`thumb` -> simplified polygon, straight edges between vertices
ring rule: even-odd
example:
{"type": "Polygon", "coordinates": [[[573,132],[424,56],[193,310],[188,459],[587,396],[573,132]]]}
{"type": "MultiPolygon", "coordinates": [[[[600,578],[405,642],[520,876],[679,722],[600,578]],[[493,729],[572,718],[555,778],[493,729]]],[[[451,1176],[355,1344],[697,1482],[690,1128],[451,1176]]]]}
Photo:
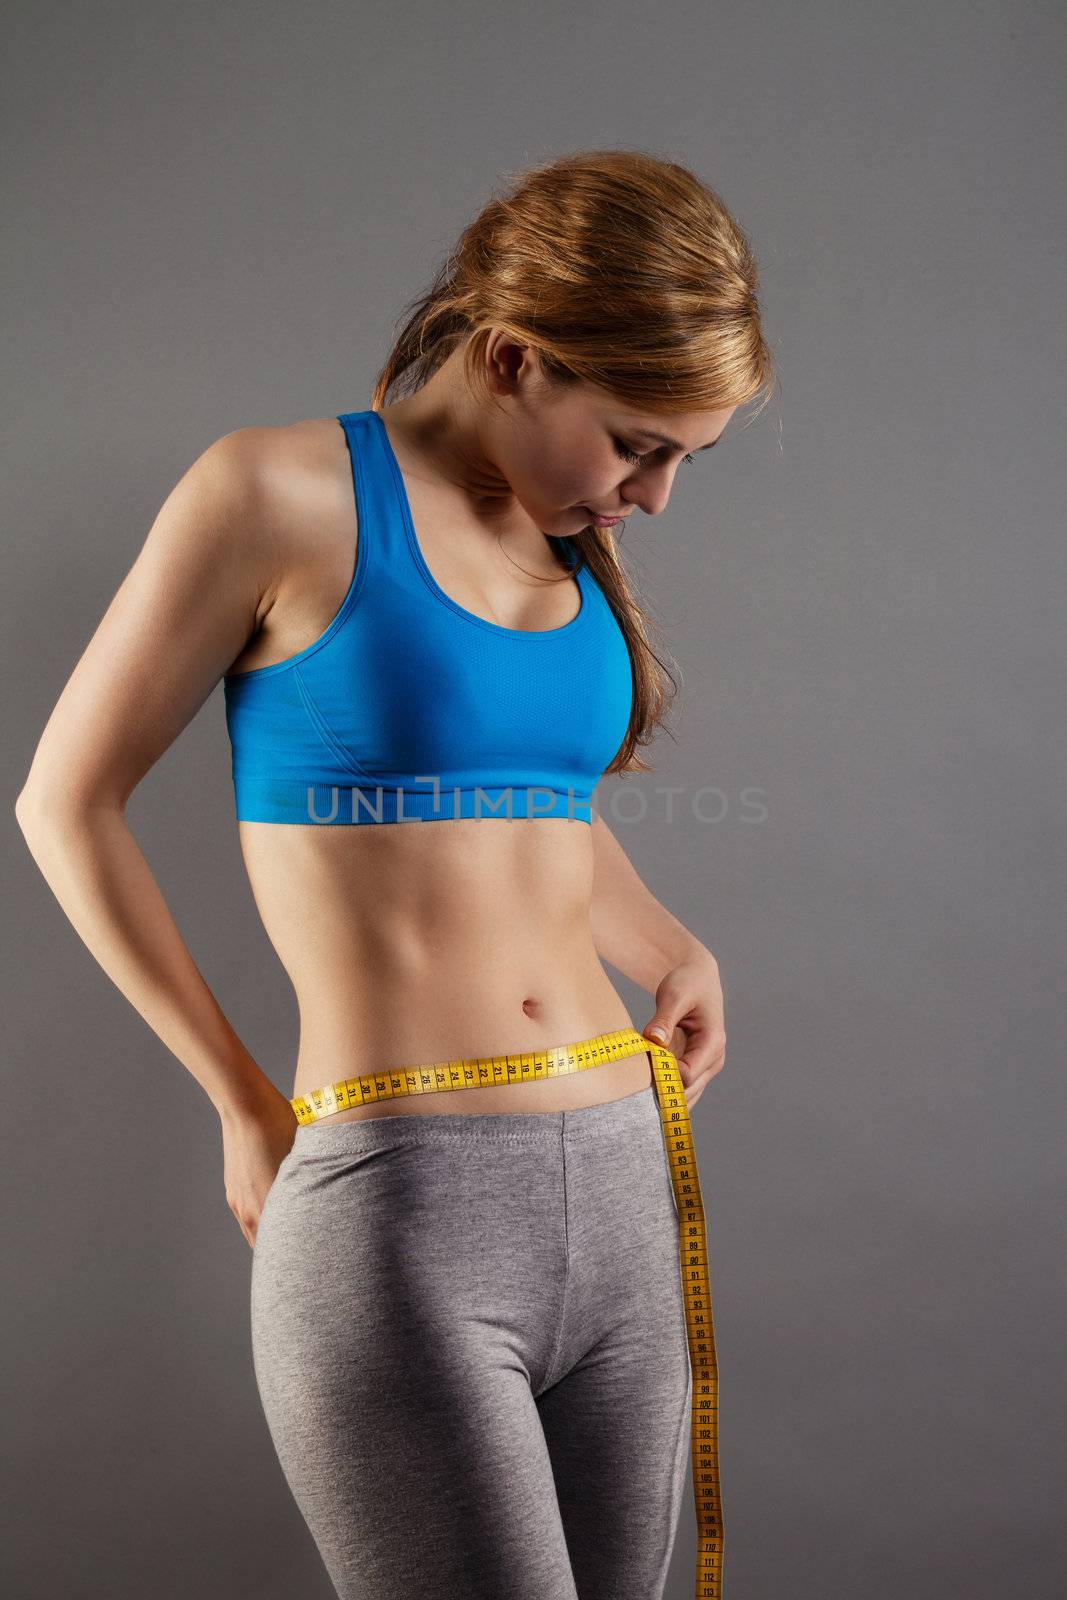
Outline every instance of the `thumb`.
{"type": "MultiPolygon", "coordinates": [[[[664,1049],[671,1050],[675,1029],[673,1015],[658,1009],[656,1014],[645,1027],[643,1034],[657,1041],[664,1049]]],[[[686,1065],[682,1051],[685,1043],[674,1052],[675,1063],[682,1076],[683,1085],[686,1081],[686,1065]]]]}

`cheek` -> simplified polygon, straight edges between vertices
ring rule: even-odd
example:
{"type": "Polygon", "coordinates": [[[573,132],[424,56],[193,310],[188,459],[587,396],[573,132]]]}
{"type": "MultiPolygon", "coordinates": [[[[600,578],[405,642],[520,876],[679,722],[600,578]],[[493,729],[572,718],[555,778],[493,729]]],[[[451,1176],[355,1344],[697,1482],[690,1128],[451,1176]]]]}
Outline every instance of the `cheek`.
{"type": "Polygon", "coordinates": [[[526,492],[531,500],[547,511],[573,507],[591,498],[590,475],[588,469],[583,471],[580,463],[537,456],[526,463],[526,492]]]}
{"type": "Polygon", "coordinates": [[[581,504],[597,504],[612,496],[612,486],[607,482],[603,469],[598,471],[596,464],[586,460],[563,457],[541,475],[541,487],[545,497],[558,506],[571,508],[581,504]]]}
{"type": "Polygon", "coordinates": [[[524,497],[545,513],[572,509],[580,504],[596,504],[615,498],[617,478],[612,478],[611,465],[589,451],[576,448],[575,439],[553,429],[542,436],[536,444],[530,441],[521,461],[524,497]]]}

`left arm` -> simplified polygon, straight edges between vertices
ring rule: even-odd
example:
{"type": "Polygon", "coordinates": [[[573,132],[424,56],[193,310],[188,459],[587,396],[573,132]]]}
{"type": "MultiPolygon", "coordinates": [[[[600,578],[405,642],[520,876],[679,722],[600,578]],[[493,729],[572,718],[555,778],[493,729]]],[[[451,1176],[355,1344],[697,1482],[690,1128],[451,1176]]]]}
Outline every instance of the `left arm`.
{"type": "Polygon", "coordinates": [[[601,816],[593,818],[594,867],[590,927],[597,954],[656,998],[656,1013],[643,1031],[647,1036],[662,1027],[661,1042],[676,1055],[690,1110],[725,1062],[725,1038],[723,997],[718,965],[712,953],[650,893],[601,816]]]}

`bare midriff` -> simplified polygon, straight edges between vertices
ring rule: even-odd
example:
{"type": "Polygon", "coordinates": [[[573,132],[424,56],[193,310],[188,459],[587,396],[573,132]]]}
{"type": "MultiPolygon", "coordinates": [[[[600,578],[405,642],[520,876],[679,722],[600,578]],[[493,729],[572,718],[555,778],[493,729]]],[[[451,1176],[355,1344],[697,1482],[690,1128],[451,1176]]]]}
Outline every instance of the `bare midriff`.
{"type": "MultiPolygon", "coordinates": [[[[238,823],[241,849],[264,927],[293,986],[299,1008],[300,1034],[292,1097],[366,1074],[451,1060],[533,1052],[635,1026],[595,950],[590,927],[593,868],[592,825],[572,818],[479,818],[350,825],[238,823]]],[[[391,1115],[552,1112],[603,1103],[636,1093],[653,1082],[649,1055],[645,1051],[554,1079],[394,1098],[318,1118],[315,1125],[391,1115]]]]}

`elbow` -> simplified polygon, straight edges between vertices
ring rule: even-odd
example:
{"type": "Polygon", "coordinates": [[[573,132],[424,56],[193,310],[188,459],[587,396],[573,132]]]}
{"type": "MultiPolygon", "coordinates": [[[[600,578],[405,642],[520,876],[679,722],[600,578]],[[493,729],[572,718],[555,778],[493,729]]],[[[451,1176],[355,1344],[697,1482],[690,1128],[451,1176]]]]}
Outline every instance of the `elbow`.
{"type": "Polygon", "coordinates": [[[18,795],[15,804],[15,816],[21,831],[25,836],[29,829],[35,825],[34,821],[39,809],[35,794],[27,781],[18,795]]]}
{"type": "Polygon", "coordinates": [[[18,796],[15,805],[15,816],[27,848],[36,862],[40,863],[43,846],[42,842],[45,826],[44,814],[40,800],[32,788],[24,787],[18,796]]]}
{"type": "Polygon", "coordinates": [[[23,787],[15,802],[15,817],[24,838],[32,848],[32,842],[41,836],[48,825],[50,815],[54,813],[54,808],[48,806],[44,797],[34,786],[28,784],[23,787]]]}
{"type": "Polygon", "coordinates": [[[89,812],[97,808],[96,804],[88,802],[83,796],[73,794],[59,782],[51,783],[45,778],[30,777],[26,781],[15,801],[15,816],[21,832],[28,842],[52,831],[70,832],[71,824],[85,818],[89,812]]]}

